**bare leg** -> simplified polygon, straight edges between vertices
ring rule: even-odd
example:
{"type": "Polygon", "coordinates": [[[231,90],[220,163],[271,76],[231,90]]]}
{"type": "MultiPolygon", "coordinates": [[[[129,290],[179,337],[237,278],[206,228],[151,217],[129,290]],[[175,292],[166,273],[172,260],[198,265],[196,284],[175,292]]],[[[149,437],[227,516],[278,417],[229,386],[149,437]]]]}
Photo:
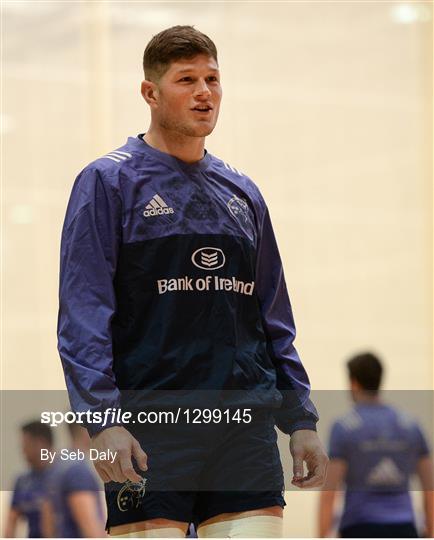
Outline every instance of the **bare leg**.
{"type": "Polygon", "coordinates": [[[116,536],[145,537],[185,537],[186,532],[188,527],[188,523],[170,520],[162,518],[148,520],[124,525],[115,526],[110,528],[110,536],[116,536]]]}

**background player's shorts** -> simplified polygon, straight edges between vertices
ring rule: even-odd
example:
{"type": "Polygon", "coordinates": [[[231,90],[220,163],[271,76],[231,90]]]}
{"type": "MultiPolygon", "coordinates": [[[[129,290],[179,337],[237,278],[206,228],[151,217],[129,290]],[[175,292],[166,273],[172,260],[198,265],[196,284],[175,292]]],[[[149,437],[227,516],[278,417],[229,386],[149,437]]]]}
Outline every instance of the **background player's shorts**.
{"type": "Polygon", "coordinates": [[[283,498],[284,482],[273,416],[269,411],[254,412],[252,423],[247,424],[185,425],[158,426],[145,424],[130,430],[148,456],[148,471],[141,473],[146,479],[145,493],[132,492],[122,484],[112,482],[106,485],[106,498],[108,510],[107,528],[157,518],[162,518],[198,524],[218,514],[251,510],[274,506],[284,507],[285,503],[283,498]]]}
{"type": "Polygon", "coordinates": [[[366,523],[351,525],[340,530],[340,535],[343,538],[417,538],[418,534],[414,524],[410,522],[406,523],[366,523]]]}

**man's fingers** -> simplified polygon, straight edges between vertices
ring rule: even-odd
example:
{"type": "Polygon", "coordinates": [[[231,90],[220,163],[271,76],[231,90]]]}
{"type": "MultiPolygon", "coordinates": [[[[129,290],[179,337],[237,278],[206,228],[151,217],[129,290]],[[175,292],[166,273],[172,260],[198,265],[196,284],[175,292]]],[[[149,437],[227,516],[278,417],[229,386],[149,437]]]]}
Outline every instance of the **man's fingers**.
{"type": "MultiPolygon", "coordinates": [[[[308,470],[312,477],[311,481],[308,477],[308,482],[316,480],[315,487],[320,486],[324,483],[326,477],[326,473],[328,464],[328,457],[322,454],[317,454],[314,458],[312,464],[308,464],[308,470]]],[[[314,487],[309,485],[306,487],[314,487]]]]}
{"type": "Polygon", "coordinates": [[[119,463],[122,476],[125,477],[122,481],[126,479],[136,483],[141,481],[142,479],[136,472],[133,467],[130,452],[124,450],[121,454],[119,459],[119,463]]]}
{"type": "Polygon", "coordinates": [[[103,482],[106,483],[110,482],[110,478],[105,471],[101,469],[99,472],[99,475],[103,482]]]}
{"type": "Polygon", "coordinates": [[[111,475],[114,480],[115,481],[119,483],[124,483],[127,479],[127,478],[122,471],[121,460],[119,457],[112,466],[111,464],[111,475]]]}
{"type": "Polygon", "coordinates": [[[105,483],[110,482],[111,480],[110,476],[106,471],[103,465],[102,466],[102,462],[95,462],[95,468],[102,481],[105,483]]]}
{"type": "Polygon", "coordinates": [[[134,438],[133,445],[133,455],[136,461],[139,468],[144,471],[147,471],[148,467],[147,466],[147,456],[146,454],[141,447],[139,442],[135,439],[134,438]]]}
{"type": "Polygon", "coordinates": [[[316,473],[309,473],[306,478],[301,481],[297,486],[303,489],[312,488],[321,486],[324,480],[324,478],[320,475],[316,473]]]}
{"type": "Polygon", "coordinates": [[[126,479],[123,474],[120,467],[119,460],[116,460],[114,464],[104,461],[96,462],[95,467],[98,472],[102,471],[110,481],[121,483],[125,482],[126,479]]]}
{"type": "Polygon", "coordinates": [[[308,475],[296,484],[299,487],[303,489],[307,488],[320,487],[324,483],[325,479],[328,460],[327,458],[321,455],[319,455],[314,457],[313,463],[308,463],[308,475]]]}
{"type": "Polygon", "coordinates": [[[294,480],[301,480],[303,477],[303,459],[301,455],[297,455],[293,456],[293,472],[294,480]]]}
{"type": "Polygon", "coordinates": [[[290,444],[290,449],[293,459],[293,467],[294,475],[292,484],[300,488],[318,487],[322,485],[325,479],[328,459],[316,432],[309,430],[302,430],[297,430],[291,435],[290,444]],[[303,471],[303,461],[307,462],[306,463],[308,475],[304,476],[303,471]]]}
{"type": "Polygon", "coordinates": [[[106,452],[110,448],[116,457],[114,463],[107,461],[94,462],[96,468],[104,481],[111,481],[123,483],[127,480],[136,483],[142,480],[141,476],[136,473],[133,466],[132,459],[132,455],[134,455],[140,467],[146,466],[146,455],[136,440],[124,427],[118,426],[112,426],[99,433],[92,439],[93,443],[93,447],[100,451],[106,452]],[[103,478],[102,470],[106,476],[103,478]]]}
{"type": "Polygon", "coordinates": [[[303,489],[313,488],[322,486],[324,479],[318,475],[314,475],[312,478],[308,479],[302,481],[298,486],[299,487],[303,489]]]}

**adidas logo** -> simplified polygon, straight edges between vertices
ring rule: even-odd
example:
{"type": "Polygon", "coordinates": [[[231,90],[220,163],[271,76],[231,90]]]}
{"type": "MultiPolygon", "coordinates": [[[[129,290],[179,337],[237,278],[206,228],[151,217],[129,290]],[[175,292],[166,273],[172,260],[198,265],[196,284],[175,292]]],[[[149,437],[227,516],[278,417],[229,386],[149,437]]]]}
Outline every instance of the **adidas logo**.
{"type": "Polygon", "coordinates": [[[162,198],[156,193],[152,198],[149,203],[145,208],[143,215],[145,217],[149,217],[166,214],[174,214],[174,209],[168,206],[162,198]]]}
{"type": "Polygon", "coordinates": [[[388,486],[395,486],[399,485],[404,482],[405,478],[393,460],[389,458],[383,458],[371,471],[367,478],[367,484],[373,486],[385,485],[388,486]]]}

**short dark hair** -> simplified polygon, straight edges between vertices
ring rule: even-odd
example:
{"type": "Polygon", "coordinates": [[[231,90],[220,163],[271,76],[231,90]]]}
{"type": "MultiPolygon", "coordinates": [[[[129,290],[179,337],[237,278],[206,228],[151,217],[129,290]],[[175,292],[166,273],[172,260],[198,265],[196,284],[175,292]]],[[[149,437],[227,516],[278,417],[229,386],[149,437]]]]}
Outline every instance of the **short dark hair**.
{"type": "Polygon", "coordinates": [[[192,26],[185,26],[177,25],[162,31],[153,37],[145,48],[143,59],[143,67],[146,80],[156,81],[166,72],[169,67],[171,62],[182,59],[190,59],[200,54],[204,54],[214,58],[217,63],[217,50],[215,45],[209,37],[196,29],[192,26]]]}
{"type": "Polygon", "coordinates": [[[43,424],[39,421],[35,420],[24,424],[21,427],[21,431],[33,437],[37,438],[41,438],[45,440],[50,446],[53,444],[53,435],[51,427],[45,424],[43,424]]]}
{"type": "Polygon", "coordinates": [[[374,394],[377,394],[380,386],[383,372],[382,364],[379,358],[374,354],[370,352],[366,352],[354,356],[348,360],[347,365],[350,379],[353,379],[358,382],[363,389],[374,394]]]}

